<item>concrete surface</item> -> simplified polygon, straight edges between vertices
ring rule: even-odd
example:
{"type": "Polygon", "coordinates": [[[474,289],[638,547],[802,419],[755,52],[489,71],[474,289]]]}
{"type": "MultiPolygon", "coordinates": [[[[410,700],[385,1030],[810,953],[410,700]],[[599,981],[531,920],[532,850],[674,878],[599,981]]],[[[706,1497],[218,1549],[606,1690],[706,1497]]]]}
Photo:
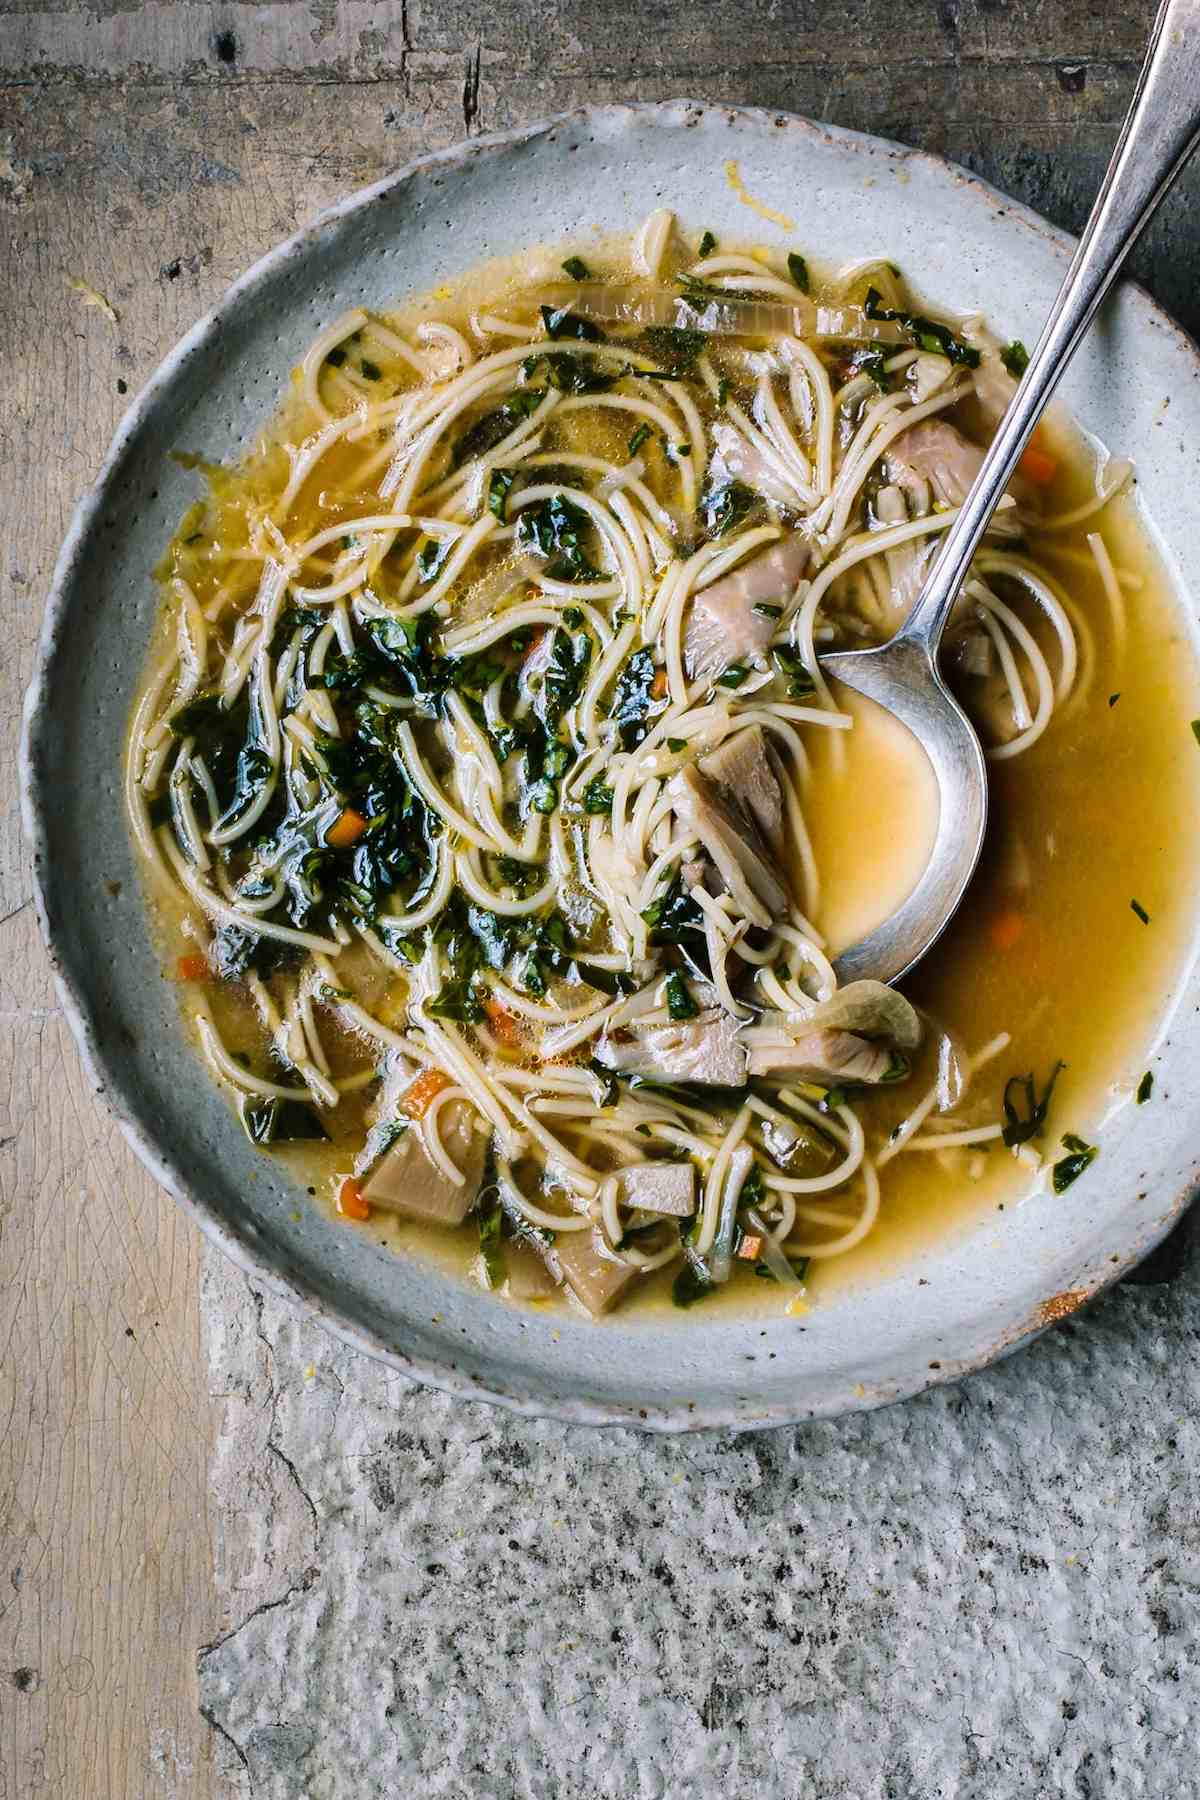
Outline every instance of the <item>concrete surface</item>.
{"type": "MultiPolygon", "coordinates": [[[[0,1118],[0,1797],[4,1800],[375,1800],[375,1796],[765,1800],[1191,1800],[1200,1793],[1196,1748],[1200,1541],[1197,1309],[1200,1255],[1186,1229],[1149,1272],[1018,1359],[964,1385],[867,1418],[768,1436],[671,1442],[525,1422],[414,1390],[252,1289],[165,1206],[80,1086],[35,946],[8,779],[0,867],[6,1123],[0,1118]]],[[[97,465],[126,395],[241,267],[324,204],[425,148],[589,99],[691,94],[793,109],[946,151],[1069,227],[1083,219],[1133,82],[1154,4],[1059,0],[750,0],[745,4],[520,0],[179,0],[5,0],[0,6],[0,312],[4,715],[13,727],[48,572],[70,505],[97,465]],[[72,277],[103,291],[119,321],[81,306],[72,277]]],[[[1187,326],[1199,327],[1195,171],[1139,250],[1138,270],[1187,326]]]]}

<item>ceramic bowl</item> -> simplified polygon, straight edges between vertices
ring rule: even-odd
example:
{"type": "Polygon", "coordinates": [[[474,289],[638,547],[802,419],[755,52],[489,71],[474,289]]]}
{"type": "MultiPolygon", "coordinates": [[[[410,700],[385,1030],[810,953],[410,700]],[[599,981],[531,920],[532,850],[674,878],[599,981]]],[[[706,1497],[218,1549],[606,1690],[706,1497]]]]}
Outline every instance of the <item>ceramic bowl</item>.
{"type": "MultiPolygon", "coordinates": [[[[1161,1238],[1190,1195],[1197,1170],[1200,1040],[1196,982],[1189,980],[1154,1065],[1171,1098],[1153,1133],[1135,1131],[1128,1107],[1104,1131],[1103,1177],[1090,1182],[1086,1205],[1066,1207],[1049,1195],[958,1234],[863,1291],[838,1293],[806,1318],[618,1315],[599,1324],[517,1310],[336,1224],[297,1194],[284,1171],[255,1151],[183,1037],[170,984],[160,979],[123,821],[119,784],[121,741],[157,601],[150,573],[195,487],[167,454],[180,444],[216,460],[239,455],[319,326],[353,304],[382,305],[489,257],[598,228],[625,230],[659,204],[723,235],[796,242],[825,264],[882,251],[916,273],[926,299],[949,310],[984,309],[999,330],[1032,342],[1067,265],[1071,240],[981,182],[931,156],[784,115],[681,102],[593,108],[433,156],[348,199],[260,261],[167,358],[126,416],[96,483],[81,502],[57,566],[25,721],[24,800],[41,918],[63,1002],[90,1073],[137,1154],[218,1244],[258,1279],[291,1293],[341,1336],[423,1382],[532,1413],[666,1430],[773,1425],[880,1404],[983,1365],[1116,1279],[1161,1238]],[[726,174],[733,161],[749,194],[798,223],[789,237],[747,208],[726,174]]],[[[1200,488],[1179,480],[1180,443],[1200,440],[1200,364],[1191,343],[1138,289],[1123,286],[1066,377],[1065,401],[1084,427],[1136,459],[1142,496],[1169,562],[1200,543],[1200,488]],[[1164,395],[1171,395],[1170,428],[1159,427],[1164,395]]]]}

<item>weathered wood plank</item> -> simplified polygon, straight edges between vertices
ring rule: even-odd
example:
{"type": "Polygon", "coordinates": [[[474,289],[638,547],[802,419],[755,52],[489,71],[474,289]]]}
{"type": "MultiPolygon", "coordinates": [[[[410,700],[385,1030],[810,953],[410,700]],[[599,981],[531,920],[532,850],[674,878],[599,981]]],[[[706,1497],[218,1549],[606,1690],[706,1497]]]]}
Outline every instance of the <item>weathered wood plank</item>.
{"type": "Polygon", "coordinates": [[[1074,0],[1050,7],[1025,1],[999,8],[985,0],[916,0],[906,8],[901,32],[890,0],[870,0],[839,10],[820,0],[801,0],[782,13],[773,0],[749,0],[737,9],[735,32],[729,8],[719,0],[696,0],[685,8],[653,0],[640,6],[639,29],[631,30],[627,0],[572,0],[552,8],[529,7],[528,0],[464,0],[452,6],[426,0],[315,0],[303,8],[280,0],[233,0],[217,8],[198,0],[107,0],[93,8],[38,6],[22,2],[0,25],[0,70],[23,79],[70,78],[224,80],[263,76],[371,81],[404,76],[410,54],[438,53],[452,57],[475,45],[526,72],[536,69],[579,82],[669,74],[676,85],[684,75],[741,68],[809,67],[878,69],[886,80],[905,68],[937,70],[976,60],[1002,77],[1007,63],[1140,61],[1154,0],[1111,11],[1074,0]]]}
{"type": "MultiPolygon", "coordinates": [[[[1129,93],[1155,0],[1106,9],[1089,0],[912,0],[899,32],[894,1],[666,5],[663,0],[572,0],[552,9],[521,0],[313,0],[313,4],[4,0],[0,38],[0,444],[9,494],[0,542],[0,706],[10,728],[0,736],[0,1678],[0,1797],[46,1792],[74,1800],[250,1794],[256,1770],[225,1742],[211,1782],[207,1731],[195,1714],[195,1649],[215,1694],[262,1613],[307,1590],[315,1556],[355,1545],[316,1516],[305,1458],[315,1411],[333,1416],[336,1364],[308,1376],[314,1329],[293,1320],[290,1352],[232,1270],[210,1277],[224,1431],[211,1472],[199,1343],[196,1235],[140,1170],[88,1095],[37,949],[13,798],[15,720],[53,557],[73,500],[89,479],[127,399],[167,349],[245,265],[324,204],[430,147],[591,100],[699,95],[789,109],[894,136],[958,158],[1068,226],[1082,222],[1129,93]],[[88,280],[119,310],[115,326],[72,294],[69,277],[88,280]],[[218,1541],[218,1603],[204,1513],[210,1481],[218,1541]]],[[[1139,252],[1137,268],[1188,324],[1200,325],[1192,281],[1199,180],[1189,177],[1139,252]]],[[[308,1792],[303,1746],[263,1714],[265,1685],[220,1712],[244,1731],[272,1792],[308,1792]]],[[[374,1370],[355,1393],[375,1396],[363,1441],[390,1443],[390,1410],[404,1400],[395,1378],[374,1370]]],[[[535,1447],[561,1437],[556,1428],[505,1427],[535,1447]]]]}

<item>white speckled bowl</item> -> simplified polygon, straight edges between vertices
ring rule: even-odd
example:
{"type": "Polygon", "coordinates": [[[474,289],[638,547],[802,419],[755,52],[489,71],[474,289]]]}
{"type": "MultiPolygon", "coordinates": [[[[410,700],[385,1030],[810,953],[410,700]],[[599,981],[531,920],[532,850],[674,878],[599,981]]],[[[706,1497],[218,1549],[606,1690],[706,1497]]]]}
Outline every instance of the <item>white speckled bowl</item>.
{"type": "MultiPolygon", "coordinates": [[[[165,453],[179,443],[215,459],[238,455],[319,325],[354,303],[381,305],[491,256],[598,227],[622,230],[661,203],[678,209],[689,225],[768,239],[781,235],[742,206],[723,173],[732,158],[753,195],[801,222],[796,238],[823,263],[879,251],[917,272],[927,298],[952,310],[983,308],[1001,330],[1033,340],[1069,259],[1070,240],[982,183],[930,156],[783,115],[681,103],[591,109],[434,156],[353,197],[259,262],[165,361],[125,418],[96,484],[81,503],[58,563],[26,714],[23,769],[26,826],[34,848],[39,911],[63,1001],[88,1069],[138,1155],[224,1249],[259,1278],[300,1298],[340,1335],[422,1381],[533,1413],[670,1430],[771,1425],[883,1403],[984,1364],[1115,1279],[1159,1240],[1189,1198],[1197,1172],[1200,1036],[1193,978],[1154,1063],[1172,1104],[1156,1114],[1156,1133],[1133,1132],[1130,1108],[1112,1120],[1084,1206],[1039,1199],[1007,1215],[1002,1235],[984,1222],[862,1294],[840,1293],[805,1319],[618,1316],[601,1324],[520,1312],[334,1224],[298,1197],[282,1170],[256,1152],[182,1036],[170,987],[159,979],[122,816],[118,753],[156,602],[151,570],[195,488],[165,453]]],[[[1200,439],[1200,364],[1192,344],[1138,289],[1123,287],[1067,376],[1066,401],[1085,427],[1137,459],[1141,491],[1168,556],[1189,561],[1200,538],[1200,489],[1180,477],[1180,449],[1200,439]],[[1160,400],[1171,394],[1170,427],[1162,428],[1160,400]]]]}

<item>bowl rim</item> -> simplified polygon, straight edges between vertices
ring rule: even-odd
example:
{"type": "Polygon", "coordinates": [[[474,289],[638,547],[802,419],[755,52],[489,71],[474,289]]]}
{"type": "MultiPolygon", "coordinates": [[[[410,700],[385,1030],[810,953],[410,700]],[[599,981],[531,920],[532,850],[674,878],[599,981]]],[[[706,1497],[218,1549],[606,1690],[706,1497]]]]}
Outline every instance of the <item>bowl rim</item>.
{"type": "MultiPolygon", "coordinates": [[[[331,204],[251,264],[167,353],[130,404],[91,483],[77,502],[53,570],[22,713],[18,766],[22,827],[32,853],[32,897],[56,992],[93,1090],[144,1167],[237,1267],[273,1292],[299,1303],[340,1341],[388,1365],[411,1382],[528,1417],[596,1427],[627,1427],[667,1434],[706,1430],[742,1431],[777,1428],[891,1404],[981,1370],[1018,1350],[1107,1291],[1156,1247],[1176,1225],[1193,1196],[1190,1182],[1171,1197],[1148,1230],[1087,1286],[1065,1293],[988,1348],[888,1387],[823,1403],[766,1407],[753,1415],[733,1401],[705,1407],[679,1402],[653,1408],[503,1391],[445,1361],[408,1354],[330,1304],[301,1274],[279,1272],[259,1247],[253,1234],[223,1221],[135,1119],[125,1099],[120,1064],[104,1048],[92,1000],[57,949],[48,881],[48,812],[54,801],[40,779],[41,747],[51,729],[47,699],[58,643],[70,622],[72,594],[82,551],[112,482],[158,396],[194,352],[216,341],[226,310],[343,220],[433,169],[459,167],[568,127],[625,117],[677,130],[687,117],[708,117],[812,135],[850,155],[885,156],[908,165],[923,165],[1035,233],[1066,260],[1079,240],[953,160],[881,137],[785,111],[679,97],[661,101],[584,105],[500,132],[482,135],[412,159],[389,174],[331,204]]],[[[1200,347],[1142,286],[1126,278],[1119,285],[1200,369],[1200,347]]]]}

